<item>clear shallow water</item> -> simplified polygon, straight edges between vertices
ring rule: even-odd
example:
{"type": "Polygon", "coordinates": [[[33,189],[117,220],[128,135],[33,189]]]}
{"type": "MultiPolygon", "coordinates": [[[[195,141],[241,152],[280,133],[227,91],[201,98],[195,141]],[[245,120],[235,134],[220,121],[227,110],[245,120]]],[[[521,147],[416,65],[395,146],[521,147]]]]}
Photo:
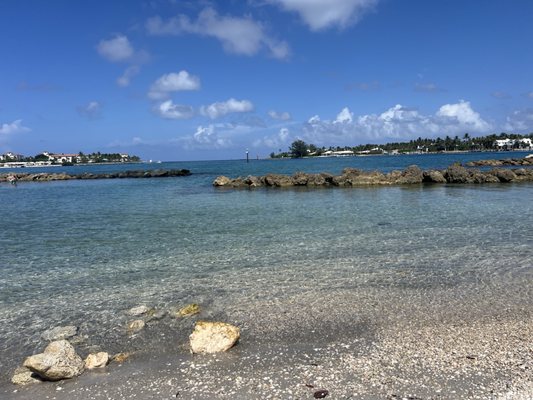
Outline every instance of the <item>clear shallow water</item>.
{"type": "MultiPolygon", "coordinates": [[[[0,362],[12,368],[36,348],[41,348],[40,333],[51,326],[75,324],[101,344],[122,341],[125,310],[142,303],[163,307],[194,301],[207,305],[213,315],[257,301],[282,301],[313,291],[363,290],[367,288],[389,288],[428,291],[459,287],[472,292],[495,283],[526,297],[526,305],[530,304],[533,254],[533,184],[466,186],[384,187],[358,189],[218,190],[210,185],[216,175],[234,176],[272,172],[290,173],[299,171],[339,173],[346,166],[383,170],[398,169],[414,163],[426,168],[442,168],[454,161],[481,158],[476,154],[305,160],[256,161],[246,164],[241,161],[165,163],[156,166],[162,168],[189,168],[194,174],[189,177],[169,178],[21,183],[16,187],[0,186],[3,228],[0,233],[0,362]]],[[[95,168],[122,168],[126,166],[99,166],[95,168]]]]}

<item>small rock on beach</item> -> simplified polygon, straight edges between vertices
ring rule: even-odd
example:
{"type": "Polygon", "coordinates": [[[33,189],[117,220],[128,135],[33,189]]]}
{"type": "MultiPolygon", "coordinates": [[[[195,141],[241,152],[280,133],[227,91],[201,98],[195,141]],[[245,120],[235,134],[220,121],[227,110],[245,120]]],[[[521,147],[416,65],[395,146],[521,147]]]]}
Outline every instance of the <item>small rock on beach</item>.
{"type": "Polygon", "coordinates": [[[227,351],[236,343],[240,336],[240,332],[239,328],[230,324],[221,322],[214,322],[198,321],[195,326],[193,333],[190,336],[190,345],[192,353],[211,353],[227,351]]]}
{"type": "Polygon", "coordinates": [[[97,353],[89,354],[85,360],[85,368],[88,369],[102,368],[106,366],[108,364],[109,360],[109,354],[106,352],[99,352],[97,353]]]}
{"type": "Polygon", "coordinates": [[[73,346],[66,340],[58,340],[50,343],[45,349],[43,353],[37,354],[29,357],[24,361],[23,366],[34,372],[44,379],[54,381],[71,378],[80,375],[84,370],[85,365],[82,359],[76,352],[73,346]]]}

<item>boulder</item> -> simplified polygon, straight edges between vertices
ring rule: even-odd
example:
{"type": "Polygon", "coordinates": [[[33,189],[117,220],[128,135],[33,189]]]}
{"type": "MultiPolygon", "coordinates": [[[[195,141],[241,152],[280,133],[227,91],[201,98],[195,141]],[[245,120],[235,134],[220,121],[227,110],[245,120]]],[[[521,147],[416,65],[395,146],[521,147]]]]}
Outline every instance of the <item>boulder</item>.
{"type": "Polygon", "coordinates": [[[109,354],[106,352],[99,352],[97,353],[89,354],[85,360],[85,368],[88,369],[102,368],[106,366],[108,364],[109,360],[109,354]]]}
{"type": "Polygon", "coordinates": [[[472,183],[470,172],[464,167],[457,163],[450,166],[445,170],[444,175],[448,183],[472,183]]]}
{"type": "Polygon", "coordinates": [[[250,175],[246,179],[245,177],[244,183],[248,185],[250,187],[259,187],[263,186],[263,185],[262,181],[258,177],[250,175]]]}
{"type": "Polygon", "coordinates": [[[494,176],[497,177],[500,182],[511,182],[517,178],[516,174],[512,171],[508,169],[494,168],[496,169],[491,170],[489,173],[494,176]]]}
{"type": "Polygon", "coordinates": [[[38,375],[29,369],[25,367],[18,367],[14,372],[11,382],[16,385],[25,385],[42,382],[38,375]]]}
{"type": "Polygon", "coordinates": [[[47,330],[41,334],[41,338],[47,341],[53,341],[65,339],[72,337],[76,335],[78,331],[78,327],[74,326],[62,326],[64,327],[58,326],[60,327],[55,327],[47,330]]]}
{"type": "Polygon", "coordinates": [[[291,177],[285,175],[273,174],[269,174],[264,177],[265,184],[268,186],[283,187],[292,186],[293,183],[291,177]]]}
{"type": "Polygon", "coordinates": [[[401,175],[397,180],[396,183],[401,184],[417,184],[422,183],[423,179],[423,173],[421,169],[415,165],[411,165],[404,170],[401,175]]]}
{"type": "Polygon", "coordinates": [[[240,332],[239,328],[230,324],[221,322],[212,322],[200,321],[196,323],[193,333],[190,336],[190,345],[192,353],[211,353],[227,351],[229,349],[236,343],[240,336],[240,332]]]}
{"type": "Polygon", "coordinates": [[[428,170],[430,171],[424,171],[423,176],[423,180],[424,182],[433,183],[446,183],[446,180],[443,175],[440,171],[432,170],[428,170]]]}
{"type": "Polygon", "coordinates": [[[132,334],[140,331],[145,327],[145,323],[143,320],[137,319],[138,320],[134,320],[128,323],[127,327],[128,333],[132,334]]]}
{"type": "Polygon", "coordinates": [[[226,186],[230,185],[231,181],[232,180],[225,176],[218,176],[213,182],[213,186],[217,187],[222,186],[226,186]]]}
{"type": "Polygon", "coordinates": [[[303,172],[297,172],[293,175],[292,180],[292,184],[295,186],[305,186],[308,184],[309,180],[309,175],[303,172]]]}
{"type": "Polygon", "coordinates": [[[31,356],[24,361],[23,366],[34,372],[44,379],[54,381],[72,378],[79,375],[84,371],[85,365],[82,359],[76,352],[73,346],[66,340],[59,340],[50,343],[45,349],[43,353],[31,356]]]}

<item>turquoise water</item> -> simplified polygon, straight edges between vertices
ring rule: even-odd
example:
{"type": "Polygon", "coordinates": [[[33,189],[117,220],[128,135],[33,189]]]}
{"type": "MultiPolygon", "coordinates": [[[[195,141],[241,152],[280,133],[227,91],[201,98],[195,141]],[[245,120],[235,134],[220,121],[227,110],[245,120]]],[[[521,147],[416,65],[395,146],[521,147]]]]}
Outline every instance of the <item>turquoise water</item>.
{"type": "MultiPolygon", "coordinates": [[[[0,361],[12,369],[42,344],[38,335],[47,328],[59,325],[76,325],[102,347],[117,347],[122,338],[123,311],[142,303],[164,308],[192,301],[203,303],[212,315],[257,300],[280,300],[311,290],[356,290],[367,287],[419,288],[423,290],[462,286],[471,291],[493,280],[524,291],[523,282],[531,282],[533,251],[533,184],[468,186],[382,187],[358,189],[219,190],[210,185],[217,175],[235,176],[273,172],[290,173],[298,171],[339,173],[346,166],[390,171],[415,163],[424,168],[442,168],[455,161],[487,158],[487,154],[409,156],[265,161],[222,161],[157,164],[159,168],[189,168],[194,175],[179,178],[69,181],[42,183],[21,183],[16,187],[0,185],[3,224],[0,234],[0,361]]],[[[106,170],[132,166],[72,167],[76,169],[106,170]]],[[[491,158],[504,158],[494,153],[491,158]]]]}

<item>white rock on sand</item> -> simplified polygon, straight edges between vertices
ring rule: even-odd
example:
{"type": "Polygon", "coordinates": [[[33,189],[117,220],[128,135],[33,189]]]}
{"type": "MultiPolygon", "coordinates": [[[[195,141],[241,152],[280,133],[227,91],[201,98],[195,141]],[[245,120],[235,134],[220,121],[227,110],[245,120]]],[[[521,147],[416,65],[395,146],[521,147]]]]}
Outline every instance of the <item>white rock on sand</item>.
{"type": "Polygon", "coordinates": [[[37,354],[29,357],[24,361],[23,365],[40,376],[45,379],[54,381],[71,378],[80,375],[84,370],[85,365],[82,359],[76,352],[73,346],[66,340],[59,340],[51,343],[46,347],[43,353],[37,354]]]}
{"type": "Polygon", "coordinates": [[[109,360],[109,354],[106,352],[99,352],[97,353],[89,354],[85,360],[85,368],[87,369],[102,368],[106,366],[108,364],[109,360]]]}
{"type": "Polygon", "coordinates": [[[198,321],[195,326],[193,333],[190,336],[190,345],[192,353],[211,353],[227,351],[229,349],[236,343],[240,336],[240,331],[238,327],[222,322],[214,322],[198,321]]]}

